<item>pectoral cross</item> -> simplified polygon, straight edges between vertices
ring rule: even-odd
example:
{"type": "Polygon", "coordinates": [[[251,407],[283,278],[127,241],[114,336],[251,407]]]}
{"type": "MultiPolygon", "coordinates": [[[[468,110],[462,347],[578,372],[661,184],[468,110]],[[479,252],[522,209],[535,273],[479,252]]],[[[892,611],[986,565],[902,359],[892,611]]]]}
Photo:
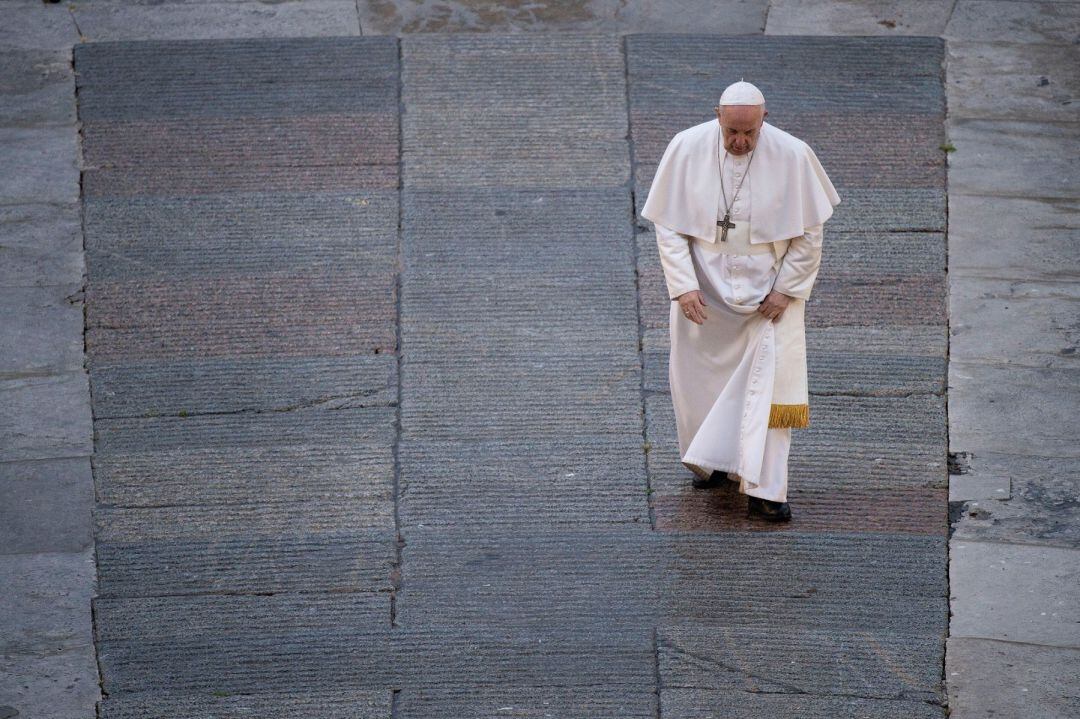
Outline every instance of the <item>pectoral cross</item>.
{"type": "Polygon", "coordinates": [[[730,221],[730,214],[726,213],[723,220],[717,220],[717,225],[723,228],[721,235],[721,242],[725,242],[727,240],[728,230],[735,227],[735,223],[730,221]]]}

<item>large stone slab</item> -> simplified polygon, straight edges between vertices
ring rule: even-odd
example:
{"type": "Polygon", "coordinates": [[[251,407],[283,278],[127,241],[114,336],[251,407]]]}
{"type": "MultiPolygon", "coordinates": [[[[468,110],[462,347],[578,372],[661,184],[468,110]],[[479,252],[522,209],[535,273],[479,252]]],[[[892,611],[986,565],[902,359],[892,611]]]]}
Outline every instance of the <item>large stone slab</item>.
{"type": "Polygon", "coordinates": [[[774,641],[776,627],[752,628],[732,626],[723,620],[667,622],[659,627],[657,633],[660,680],[662,687],[694,687],[726,691],[828,696],[839,695],[893,699],[923,700],[929,703],[941,702],[943,697],[940,667],[944,653],[939,637],[929,633],[914,636],[897,632],[884,637],[860,631],[810,630],[789,626],[785,631],[787,640],[781,644],[774,641]]]}
{"type": "Polygon", "coordinates": [[[71,69],[70,50],[13,50],[0,40],[0,124],[29,126],[50,124],[63,125],[73,124],[76,119],[74,76],[71,69]]]}
{"type": "Polygon", "coordinates": [[[86,373],[80,370],[52,375],[33,375],[21,378],[0,380],[0,462],[89,456],[93,449],[93,435],[89,391],[86,373]]]}
{"type": "Polygon", "coordinates": [[[83,298],[81,282],[41,286],[0,287],[0,307],[4,307],[5,319],[0,326],[0,376],[14,377],[78,371],[83,369],[83,298]]]}
{"type": "Polygon", "coordinates": [[[61,719],[83,719],[94,714],[94,706],[100,695],[91,624],[90,600],[94,590],[94,568],[93,549],[77,552],[0,555],[0,623],[5,627],[0,639],[0,709],[8,716],[46,716],[61,719]]]}
{"type": "Polygon", "coordinates": [[[263,691],[233,695],[220,691],[208,695],[204,692],[163,694],[155,692],[124,694],[108,697],[100,706],[102,719],[148,719],[165,716],[211,716],[221,719],[237,719],[278,714],[285,714],[296,719],[384,719],[391,714],[394,692],[390,690],[363,691],[344,688],[338,690],[278,691],[268,688],[263,691]]]}
{"type": "Polygon", "coordinates": [[[1080,290],[1076,284],[1062,282],[1004,281],[998,278],[952,277],[950,283],[950,315],[953,319],[950,328],[950,356],[956,360],[1032,367],[1080,370],[1080,323],[1076,319],[1080,314],[1080,290]]]}
{"type": "Polygon", "coordinates": [[[1074,69],[1080,62],[1080,48],[1065,43],[1045,44],[1024,44],[951,40],[948,45],[948,59],[947,68],[950,118],[958,119],[969,118],[1006,120],[1031,120],[1069,122],[1080,120],[1080,112],[1072,101],[1080,90],[1080,83],[1074,69]]]}
{"type": "Polygon", "coordinates": [[[1006,198],[1028,197],[1074,199],[1080,192],[1080,174],[1070,159],[1080,153],[1080,125],[1073,123],[1055,123],[985,120],[958,120],[950,124],[949,137],[957,151],[949,153],[949,184],[951,193],[975,194],[1006,198]]]}
{"type": "Polygon", "coordinates": [[[199,39],[206,40],[257,37],[305,37],[360,35],[360,28],[353,0],[307,0],[303,3],[275,3],[222,1],[218,2],[175,2],[171,3],[107,1],[73,5],[71,12],[86,41],[199,39]]]}
{"type": "Polygon", "coordinates": [[[587,3],[552,3],[539,6],[491,4],[474,0],[444,0],[424,5],[393,0],[361,0],[357,4],[364,35],[419,33],[557,31],[561,33],[584,30],[612,32],[701,32],[704,27],[723,34],[760,34],[764,28],[768,5],[767,0],[712,0],[694,0],[681,3],[677,13],[664,3],[653,0],[592,0],[587,3]]]}
{"type": "Polygon", "coordinates": [[[11,0],[0,5],[0,45],[18,49],[45,50],[69,50],[73,44],[79,41],[78,29],[67,6],[59,3],[50,3],[44,4],[35,0],[11,0]]]}
{"type": "Polygon", "coordinates": [[[666,688],[661,691],[660,701],[666,718],[679,719],[721,719],[732,716],[748,719],[893,719],[898,716],[907,719],[945,719],[946,707],[920,701],[867,699],[853,697],[821,696],[785,693],[733,692],[729,690],[719,690],[688,688],[666,688]]]}
{"type": "Polygon", "coordinates": [[[946,663],[946,671],[949,682],[950,717],[954,719],[972,719],[989,716],[1037,716],[1049,719],[1066,719],[1077,715],[1080,708],[1080,650],[960,637],[949,637],[946,663]]]}
{"type": "Polygon", "coordinates": [[[1055,43],[1064,46],[1075,42],[1075,27],[1080,18],[1080,6],[1072,2],[1044,2],[1020,0],[987,3],[982,0],[957,0],[944,34],[948,39],[991,41],[1006,43],[1055,43]]]}
{"type": "Polygon", "coordinates": [[[949,0],[920,0],[903,2],[896,0],[876,0],[869,2],[854,0],[836,0],[826,3],[809,0],[774,0],[769,5],[768,21],[765,31],[767,35],[825,35],[829,36],[910,35],[936,36],[942,34],[949,19],[954,3],[949,0]]]}
{"type": "Polygon", "coordinates": [[[950,449],[957,452],[971,452],[977,455],[994,453],[1071,458],[1080,456],[1071,427],[1072,410],[1080,400],[1080,386],[1077,382],[1077,370],[996,365],[956,360],[950,363],[949,400],[950,449]]]}
{"type": "Polygon", "coordinates": [[[92,530],[91,513],[94,501],[94,488],[90,459],[86,457],[23,462],[0,462],[0,553],[80,552],[92,546],[92,530]]]}
{"type": "MultiPolygon", "coordinates": [[[[973,499],[1004,500],[1009,501],[970,501],[965,506],[965,512],[954,525],[952,537],[959,540],[992,541],[1080,548],[1080,463],[1080,459],[1048,456],[1043,457],[989,453],[965,457],[967,472],[958,478],[978,486],[991,488],[973,499]],[[1004,486],[1005,491],[993,492],[992,488],[1004,486]]],[[[954,499],[971,499],[970,495],[954,499]]],[[[951,477],[954,484],[958,477],[951,477]]]]}
{"type": "Polygon", "coordinates": [[[952,192],[949,198],[949,275],[975,276],[995,279],[1003,283],[1013,280],[1041,280],[1070,283],[1080,278],[1080,202],[1072,198],[1010,197],[989,197],[952,192]]]}
{"type": "Polygon", "coordinates": [[[988,639],[1080,649],[1080,551],[1075,549],[960,540],[950,542],[950,586],[952,613],[949,636],[988,639]]]}
{"type": "Polygon", "coordinates": [[[405,187],[409,190],[442,189],[452,173],[455,187],[554,188],[591,188],[623,186],[630,174],[627,134],[625,71],[618,37],[604,34],[564,33],[536,35],[489,36],[472,34],[434,36],[412,35],[402,39],[403,100],[409,109],[402,117],[405,187]]]}
{"type": "Polygon", "coordinates": [[[0,204],[47,203],[75,203],[79,197],[79,164],[78,131],[74,125],[40,127],[0,127],[0,204]]]}

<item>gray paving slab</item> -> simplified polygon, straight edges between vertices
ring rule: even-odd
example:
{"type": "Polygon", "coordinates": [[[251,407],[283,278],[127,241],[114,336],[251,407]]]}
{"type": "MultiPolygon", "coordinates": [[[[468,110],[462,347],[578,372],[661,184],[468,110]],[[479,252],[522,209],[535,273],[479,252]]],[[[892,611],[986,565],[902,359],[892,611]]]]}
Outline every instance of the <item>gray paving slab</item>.
{"type": "Polygon", "coordinates": [[[1076,458],[1080,453],[1068,423],[1077,402],[1080,391],[1076,369],[1035,368],[1012,365],[1006,366],[956,360],[950,363],[949,396],[950,444],[953,451],[973,452],[977,455],[994,452],[1019,455],[1076,458]]]}
{"type": "Polygon", "coordinates": [[[527,717],[556,716],[567,719],[653,719],[656,715],[657,694],[650,688],[615,686],[566,687],[552,686],[530,687],[526,686],[514,687],[493,686],[489,687],[453,687],[423,688],[405,687],[398,695],[395,705],[399,717],[462,716],[484,716],[517,715],[527,717]]]}
{"type": "Polygon", "coordinates": [[[986,362],[1003,365],[1080,370],[1080,358],[1076,353],[1080,344],[1080,324],[1075,320],[1080,314],[1080,285],[1064,282],[1006,281],[996,278],[966,277],[951,277],[950,282],[950,355],[955,360],[977,363],[986,362]]]}
{"type": "Polygon", "coordinates": [[[392,474],[392,457],[388,446],[377,442],[359,442],[311,453],[307,445],[200,446],[143,452],[137,444],[126,451],[99,453],[94,458],[94,470],[99,500],[104,504],[129,507],[249,504],[262,499],[283,503],[315,498],[362,496],[381,492],[381,482],[392,474]]]}
{"type": "Polygon", "coordinates": [[[264,691],[271,686],[280,691],[301,692],[347,687],[356,690],[389,689],[393,662],[389,660],[387,638],[391,629],[388,593],[347,592],[343,593],[293,593],[264,596],[231,595],[175,596],[138,598],[95,598],[94,605],[103,691],[110,696],[153,690],[165,693],[236,694],[264,691]],[[168,665],[168,673],[158,670],[168,665]]]}
{"type": "Polygon", "coordinates": [[[93,452],[91,411],[86,373],[80,369],[68,372],[0,380],[0,462],[89,456],[93,452]]]}
{"type": "Polygon", "coordinates": [[[81,280],[63,284],[32,286],[0,287],[0,306],[5,308],[5,320],[0,329],[0,377],[15,377],[82,370],[83,364],[83,297],[81,280]]]}
{"type": "Polygon", "coordinates": [[[949,153],[949,192],[1011,198],[1049,198],[1074,199],[1080,191],[1080,174],[1070,160],[1080,152],[1080,125],[1073,123],[1052,123],[986,120],[958,120],[950,124],[949,138],[957,151],[949,153]]]}
{"type": "Polygon", "coordinates": [[[0,127],[0,204],[51,203],[75,203],[79,197],[79,176],[78,131],[73,125],[40,127],[0,127]]]}
{"type": "Polygon", "coordinates": [[[1070,548],[1034,546],[954,539],[950,544],[950,587],[952,611],[949,636],[988,639],[1080,649],[1080,551],[1070,548]]]}
{"type": "Polygon", "coordinates": [[[251,411],[288,411],[300,407],[347,408],[387,406],[395,403],[397,394],[397,361],[392,355],[369,354],[337,357],[194,359],[95,367],[91,377],[91,388],[96,400],[95,415],[98,419],[139,416],[251,411]]]}
{"type": "Polygon", "coordinates": [[[803,695],[841,695],[890,699],[921,700],[930,703],[940,703],[940,666],[945,652],[939,638],[929,633],[916,638],[899,634],[883,637],[859,631],[787,629],[784,644],[775,643],[776,627],[752,628],[733,626],[719,619],[711,621],[677,621],[663,623],[657,630],[660,682],[664,688],[695,687],[735,692],[784,693],[803,695]]]}
{"type": "Polygon", "coordinates": [[[367,591],[372,592],[390,592],[394,588],[390,578],[396,566],[396,552],[392,532],[381,528],[372,530],[348,530],[299,535],[295,532],[280,536],[213,536],[162,541],[99,541],[96,546],[99,583],[98,596],[123,597],[224,594],[322,593],[367,591]]]}
{"type": "Polygon", "coordinates": [[[981,486],[989,486],[991,491],[971,496],[958,496],[955,500],[972,499],[965,507],[965,514],[954,524],[953,537],[959,540],[989,541],[1080,548],[1080,465],[1080,460],[1048,456],[1040,457],[987,453],[968,457],[969,474],[951,478],[951,483],[970,478],[981,486]],[[996,492],[992,490],[1002,487],[1004,491],[996,492]],[[977,501],[982,499],[1008,501],[977,501]]]}
{"type": "Polygon", "coordinates": [[[622,526],[534,531],[528,535],[505,529],[463,527],[451,529],[412,528],[402,555],[408,577],[398,595],[398,622],[403,627],[420,630],[446,625],[556,626],[563,623],[602,621],[632,625],[674,618],[718,618],[733,626],[771,627],[789,620],[809,627],[836,628],[841,620],[849,627],[878,632],[886,624],[899,633],[921,634],[943,630],[946,618],[935,614],[946,600],[946,562],[942,551],[945,537],[904,537],[882,534],[754,533],[734,532],[715,534],[649,531],[647,526],[622,526]],[[866,564],[864,581],[855,586],[832,580],[850,574],[850,567],[870,556],[876,561],[866,564]],[[906,601],[911,612],[885,616],[884,608],[906,601]],[[753,579],[733,567],[754,566],[753,579]],[[903,552],[884,550],[890,545],[907,547],[903,552]],[[462,576],[475,576],[475,580],[463,583],[462,576]]]}
{"type": "Polygon", "coordinates": [[[1028,2],[1023,0],[986,2],[982,0],[958,0],[943,34],[950,40],[976,40],[1015,43],[1055,43],[1067,45],[1075,42],[1075,26],[1080,17],[1080,6],[1073,2],[1028,2]]]}
{"type": "Polygon", "coordinates": [[[954,192],[949,197],[950,228],[949,233],[949,275],[974,276],[1008,280],[1024,279],[1074,283],[1080,276],[1080,202],[1074,199],[985,197],[954,192]]]}
{"type": "Polygon", "coordinates": [[[147,719],[165,716],[212,716],[219,719],[248,719],[280,713],[298,719],[383,719],[390,715],[394,692],[390,690],[362,691],[342,687],[338,690],[277,692],[268,689],[260,692],[231,695],[226,692],[181,694],[162,694],[156,692],[125,694],[107,698],[100,706],[102,719],[147,719]]]}
{"type": "Polygon", "coordinates": [[[1035,117],[1044,122],[1074,122],[1080,119],[1080,112],[1072,101],[1080,89],[1074,68],[1080,63],[1080,49],[1071,45],[950,40],[948,44],[947,89],[949,96],[949,114],[952,119],[974,118],[1025,121],[1035,117]],[[993,72],[986,72],[992,66],[993,72]]]}
{"type": "Polygon", "coordinates": [[[1049,719],[1067,719],[1080,713],[1080,650],[1027,645],[1016,643],[958,637],[951,637],[948,642],[950,718],[971,719],[988,716],[1037,716],[1049,719]]]}
{"type": "Polygon", "coordinates": [[[65,254],[78,254],[82,253],[81,207],[77,199],[69,203],[55,204],[33,202],[26,204],[0,204],[0,247],[5,252],[17,252],[38,253],[44,257],[65,254]]]}
{"type": "Polygon", "coordinates": [[[590,188],[623,186],[630,174],[627,132],[625,76],[619,38],[610,34],[574,33],[491,36],[471,34],[433,36],[410,35],[402,39],[403,102],[409,109],[402,117],[404,179],[407,190],[442,189],[450,172],[456,187],[545,188],[590,188]]]}
{"type": "Polygon", "coordinates": [[[360,30],[355,4],[350,0],[309,0],[268,4],[260,2],[238,2],[234,0],[187,2],[145,3],[107,0],[72,5],[72,14],[87,42],[114,40],[224,39],[254,37],[306,37],[360,35],[360,30]]]}
{"type": "Polygon", "coordinates": [[[534,438],[457,440],[403,439],[401,446],[401,462],[399,516],[404,526],[443,527],[502,527],[526,531],[526,527],[579,527],[586,524],[649,523],[647,489],[644,477],[644,454],[640,433],[615,437],[599,435],[593,430],[545,441],[534,438]]]}
{"type": "Polygon", "coordinates": [[[11,0],[0,5],[0,46],[13,49],[48,50],[69,50],[73,44],[79,42],[78,29],[67,6],[59,3],[42,3],[35,0],[11,0]]]}
{"type": "Polygon", "coordinates": [[[70,125],[76,121],[75,95],[70,49],[58,50],[24,50],[8,49],[0,39],[0,124],[28,126],[53,124],[70,125]]]}
{"type": "Polygon", "coordinates": [[[768,20],[765,30],[766,35],[815,35],[838,36],[904,35],[937,36],[942,34],[949,19],[954,3],[949,0],[917,0],[913,1],[881,0],[866,2],[843,0],[831,2],[817,2],[813,0],[772,0],[769,5],[768,20]]]}
{"type": "Polygon", "coordinates": [[[20,462],[0,462],[0,553],[80,552],[91,547],[93,538],[91,516],[94,500],[94,489],[90,457],[20,462]]]}
{"type": "Polygon", "coordinates": [[[673,12],[667,4],[653,0],[597,0],[587,3],[558,3],[541,6],[494,5],[472,0],[443,0],[426,6],[408,2],[385,2],[362,0],[357,4],[364,35],[469,32],[509,33],[534,31],[538,32],[603,31],[614,33],[637,32],[701,32],[704,28],[723,34],[757,34],[763,31],[769,3],[765,0],[742,2],[731,0],[709,2],[694,0],[680,3],[679,12],[673,12]]]}
{"type": "Polygon", "coordinates": [[[6,629],[0,637],[0,708],[10,716],[46,716],[61,719],[82,719],[93,715],[95,702],[99,697],[97,668],[91,629],[90,599],[94,590],[94,561],[92,547],[82,551],[69,553],[0,554],[0,622],[6,629]]]}
{"type": "Polygon", "coordinates": [[[717,690],[690,688],[666,688],[661,690],[660,703],[664,716],[676,719],[719,719],[732,715],[750,719],[891,719],[898,717],[909,719],[941,719],[946,716],[946,707],[908,700],[872,700],[842,696],[819,696],[782,693],[733,692],[729,690],[717,690]]]}

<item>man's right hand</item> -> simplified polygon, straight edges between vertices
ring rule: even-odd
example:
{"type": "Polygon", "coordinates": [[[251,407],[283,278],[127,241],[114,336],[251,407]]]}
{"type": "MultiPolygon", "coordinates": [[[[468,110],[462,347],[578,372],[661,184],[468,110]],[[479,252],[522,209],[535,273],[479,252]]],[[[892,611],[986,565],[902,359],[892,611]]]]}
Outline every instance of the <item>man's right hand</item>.
{"type": "Polygon", "coordinates": [[[702,324],[707,317],[705,310],[706,305],[703,293],[699,290],[694,290],[681,295],[677,298],[682,314],[692,321],[698,324],[702,324]]]}

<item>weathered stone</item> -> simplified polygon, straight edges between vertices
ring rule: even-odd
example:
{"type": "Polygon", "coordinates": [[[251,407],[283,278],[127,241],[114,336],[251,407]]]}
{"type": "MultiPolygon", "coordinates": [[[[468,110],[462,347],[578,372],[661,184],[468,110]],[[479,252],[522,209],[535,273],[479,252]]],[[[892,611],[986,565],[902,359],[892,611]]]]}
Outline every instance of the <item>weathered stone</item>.
{"type": "Polygon", "coordinates": [[[764,29],[768,0],[752,0],[748,2],[725,0],[683,2],[675,13],[664,3],[653,0],[591,0],[587,2],[555,2],[537,6],[487,3],[474,0],[444,0],[424,5],[405,0],[361,0],[357,4],[364,35],[463,32],[577,31],[588,30],[613,32],[700,32],[703,27],[721,28],[724,34],[759,34],[764,29]]]}
{"type": "Polygon", "coordinates": [[[977,194],[1008,198],[1027,197],[1074,199],[1080,192],[1080,175],[1070,158],[1080,155],[1080,125],[1073,123],[1055,123],[985,120],[959,120],[950,124],[949,138],[957,151],[949,153],[949,179],[950,193],[977,194]]]}
{"type": "Polygon", "coordinates": [[[954,3],[949,0],[919,0],[915,2],[892,0],[835,0],[825,3],[808,0],[772,0],[769,5],[768,20],[765,30],[766,35],[825,35],[829,36],[908,35],[936,36],[942,34],[949,19],[954,3]]]}
{"type": "Polygon", "coordinates": [[[0,554],[0,623],[5,627],[0,639],[0,704],[18,713],[7,716],[47,716],[59,719],[83,719],[94,714],[94,704],[99,697],[97,668],[92,635],[90,601],[94,588],[94,550],[88,548],[76,553],[0,554]]]}
{"type": "Polygon", "coordinates": [[[1080,548],[1080,459],[1049,456],[1037,457],[989,453],[970,456],[968,474],[958,477],[991,489],[976,496],[957,496],[950,499],[967,500],[995,499],[1009,501],[969,501],[952,534],[955,539],[1058,546],[1080,548]],[[996,486],[1005,488],[1000,492],[992,491],[996,486]]]}
{"type": "Polygon", "coordinates": [[[5,319],[0,328],[0,376],[17,377],[23,375],[51,373],[81,370],[83,366],[83,297],[80,282],[76,284],[60,284],[48,286],[25,286],[0,288],[0,306],[5,310],[5,319]]]}
{"type": "Polygon", "coordinates": [[[975,719],[988,716],[1036,716],[1048,719],[1066,719],[1078,715],[1080,707],[1080,649],[1066,649],[999,641],[952,636],[948,639],[946,661],[951,719],[975,719]]]}
{"type": "Polygon", "coordinates": [[[305,37],[360,35],[360,28],[353,0],[306,0],[302,3],[282,2],[278,3],[221,1],[217,2],[135,2],[107,0],[73,5],[71,11],[86,41],[125,40],[159,40],[190,39],[207,40],[258,37],[305,37]]]}
{"type": "Polygon", "coordinates": [[[79,198],[78,131],[75,126],[58,126],[54,127],[0,127],[0,196],[4,203],[75,203],[79,198]]]}
{"type": "Polygon", "coordinates": [[[29,376],[15,379],[0,380],[0,462],[86,456],[92,453],[92,422],[89,391],[86,374],[82,369],[61,374],[29,376]]]}
{"type": "Polygon", "coordinates": [[[892,719],[899,716],[908,719],[945,719],[946,707],[906,699],[888,700],[872,700],[853,697],[817,696],[785,692],[766,693],[673,687],[661,689],[660,702],[664,709],[666,719],[699,719],[716,717],[737,716],[743,719],[892,719]]]}
{"type": "MultiPolygon", "coordinates": [[[[982,0],[957,0],[944,34],[950,40],[973,40],[1015,43],[1053,43],[1063,46],[1076,42],[1075,28],[1080,19],[1080,6],[1072,2],[1042,2],[1022,0],[987,3],[982,0]]],[[[993,74],[994,70],[989,68],[988,76],[993,74]]]]}
{"type": "Polygon", "coordinates": [[[1072,429],[1073,409],[1080,401],[1080,386],[1075,369],[1036,368],[1012,365],[1006,366],[957,360],[950,362],[949,385],[950,447],[954,450],[979,454],[997,453],[1072,458],[1080,456],[1072,429]]]}
{"type": "Polygon", "coordinates": [[[0,61],[0,124],[29,126],[36,125],[73,124],[76,120],[74,81],[71,65],[71,53],[69,49],[52,51],[6,49],[5,44],[0,42],[0,61]]]}
{"type": "Polygon", "coordinates": [[[58,3],[43,3],[36,0],[10,0],[0,4],[0,45],[12,48],[38,50],[66,50],[79,41],[78,30],[67,5],[58,3]]]}
{"type": "Polygon", "coordinates": [[[1074,648],[1080,647],[1080,549],[1021,545],[953,539],[950,544],[951,637],[966,637],[1074,648]]]}
{"type": "Polygon", "coordinates": [[[1080,202],[1075,199],[1061,199],[1034,197],[989,197],[952,192],[949,199],[949,275],[983,277],[1002,281],[1021,280],[1042,280],[1068,283],[1080,281],[1080,202]]]}
{"type": "Polygon", "coordinates": [[[90,459],[86,457],[25,462],[0,462],[0,553],[80,552],[93,544],[91,514],[94,500],[94,488],[90,459]]]}
{"type": "Polygon", "coordinates": [[[1080,324],[1075,320],[1080,314],[1080,291],[1076,284],[1060,282],[1004,281],[1000,278],[954,277],[950,281],[950,355],[955,360],[1006,365],[1080,370],[1080,324]]]}
{"type": "Polygon", "coordinates": [[[1080,47],[1061,44],[1020,44],[997,42],[975,42],[952,40],[948,45],[947,77],[950,119],[975,118],[989,120],[1030,120],[1072,122],[1080,120],[1080,112],[1074,105],[1074,99],[1080,91],[1080,83],[1074,69],[1080,62],[1080,47]],[[994,72],[986,72],[991,66],[994,72]]]}

